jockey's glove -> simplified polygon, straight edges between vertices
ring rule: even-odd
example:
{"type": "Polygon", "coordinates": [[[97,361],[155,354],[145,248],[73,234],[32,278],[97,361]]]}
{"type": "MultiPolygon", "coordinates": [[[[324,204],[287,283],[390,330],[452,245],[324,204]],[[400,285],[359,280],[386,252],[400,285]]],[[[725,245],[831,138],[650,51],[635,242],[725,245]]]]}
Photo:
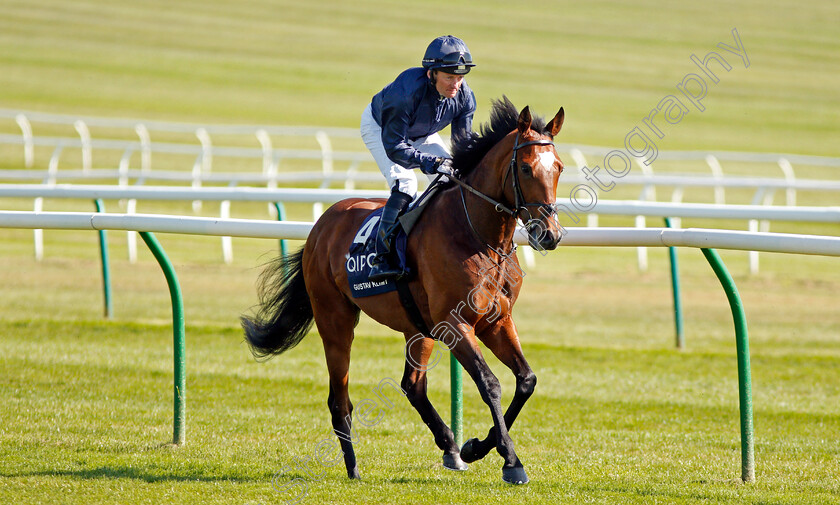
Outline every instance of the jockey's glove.
{"type": "Polygon", "coordinates": [[[457,178],[459,174],[457,170],[453,168],[452,164],[452,160],[448,158],[438,157],[435,165],[435,169],[436,173],[457,178]]]}

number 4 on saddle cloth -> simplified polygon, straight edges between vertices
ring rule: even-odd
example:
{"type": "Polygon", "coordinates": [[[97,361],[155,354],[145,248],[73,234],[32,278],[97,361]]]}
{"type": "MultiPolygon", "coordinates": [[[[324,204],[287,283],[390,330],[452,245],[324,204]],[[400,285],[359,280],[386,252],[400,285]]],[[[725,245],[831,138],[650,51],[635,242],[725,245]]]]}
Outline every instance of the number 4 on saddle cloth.
{"type": "MultiPolygon", "coordinates": [[[[356,298],[366,297],[397,290],[397,282],[393,279],[389,279],[379,282],[372,282],[367,278],[372,267],[370,263],[375,256],[375,246],[381,214],[384,208],[379,208],[371,213],[365,220],[357,232],[349,249],[345,265],[348,281],[352,296],[356,298]]],[[[427,204],[437,192],[439,186],[436,180],[411,206],[408,211],[398,219],[399,226],[393,241],[392,260],[404,273],[399,277],[405,281],[412,273],[408,264],[407,253],[407,236],[416,223],[427,204]]]]}
{"type": "MultiPolygon", "coordinates": [[[[383,208],[379,208],[371,213],[365,220],[354,237],[348,253],[345,265],[349,286],[353,297],[358,298],[375,295],[396,290],[396,284],[392,278],[379,282],[370,281],[368,277],[371,267],[371,262],[376,255],[375,249],[376,237],[383,208]]],[[[403,272],[408,272],[406,253],[407,236],[404,230],[400,225],[393,241],[392,259],[403,272]]]]}

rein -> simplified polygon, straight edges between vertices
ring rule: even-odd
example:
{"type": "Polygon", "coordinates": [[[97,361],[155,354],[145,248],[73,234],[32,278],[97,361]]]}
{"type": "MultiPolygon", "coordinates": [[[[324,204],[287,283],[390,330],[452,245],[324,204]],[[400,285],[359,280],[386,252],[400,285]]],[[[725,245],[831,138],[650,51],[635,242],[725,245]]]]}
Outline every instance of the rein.
{"type": "Polygon", "coordinates": [[[503,189],[509,176],[513,171],[514,208],[510,209],[502,203],[479,191],[468,184],[455,178],[448,178],[460,186],[460,194],[465,214],[469,225],[476,237],[488,247],[492,248],[480,236],[474,226],[467,208],[464,193],[464,189],[493,205],[496,211],[505,213],[516,219],[523,210],[528,214],[529,219],[525,223],[526,229],[534,219],[527,207],[548,208],[549,215],[556,213],[556,209],[549,204],[539,203],[526,203],[522,191],[516,164],[517,151],[522,148],[533,145],[553,145],[553,141],[543,139],[519,143],[520,132],[517,133],[510,162],[502,184],[503,189]]]}

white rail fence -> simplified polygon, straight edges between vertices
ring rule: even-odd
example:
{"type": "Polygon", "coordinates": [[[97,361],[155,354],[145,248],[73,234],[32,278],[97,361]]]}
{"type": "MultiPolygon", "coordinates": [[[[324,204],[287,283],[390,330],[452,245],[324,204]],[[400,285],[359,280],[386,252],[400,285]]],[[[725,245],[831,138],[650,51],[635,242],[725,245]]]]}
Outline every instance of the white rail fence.
{"type": "MultiPolygon", "coordinates": [[[[188,183],[193,189],[208,184],[225,184],[230,187],[257,184],[274,189],[279,184],[317,183],[322,190],[341,183],[345,189],[354,189],[357,183],[381,185],[383,180],[370,155],[357,141],[358,151],[334,150],[332,139],[360,140],[357,129],[244,125],[205,125],[156,121],[71,116],[0,109],[0,118],[14,119],[21,134],[0,133],[0,145],[23,145],[25,169],[0,169],[0,179],[10,181],[41,181],[46,185],[55,185],[58,181],[115,180],[120,187],[141,186],[151,181],[188,183]],[[152,170],[152,156],[183,155],[194,157],[191,170],[152,170]],[[118,168],[93,168],[93,150],[121,152],[118,168]],[[76,137],[36,136],[33,132],[33,122],[45,129],[73,125],[76,137]],[[255,169],[220,172],[212,167],[218,158],[239,160],[255,169]],[[69,148],[81,151],[81,168],[59,169],[61,157],[69,148]],[[298,140],[294,143],[317,143],[318,149],[285,149],[273,147],[272,137],[298,140]],[[321,170],[292,171],[279,169],[281,163],[291,160],[317,162],[321,170]],[[33,169],[35,147],[53,149],[46,169],[33,169]],[[194,143],[152,141],[152,134],[158,137],[174,134],[187,134],[196,139],[194,143]],[[102,129],[112,137],[129,131],[137,140],[92,137],[90,127],[102,129]],[[240,143],[253,143],[254,147],[215,145],[214,138],[236,136],[240,143]],[[132,168],[132,159],[138,157],[140,162],[132,168]],[[336,165],[347,166],[338,171],[336,165]]],[[[749,189],[753,191],[751,205],[772,205],[776,192],[784,191],[786,205],[796,205],[797,191],[840,192],[840,180],[803,179],[795,177],[794,166],[840,167],[840,158],[793,155],[726,152],[659,151],[657,162],[701,162],[709,168],[711,176],[681,173],[656,174],[651,166],[637,162],[640,173],[631,173],[611,181],[623,186],[640,186],[639,201],[655,201],[657,188],[671,187],[670,202],[682,203],[687,188],[713,188],[715,204],[724,204],[726,189],[749,189]],[[757,163],[777,166],[782,177],[724,176],[722,163],[757,163]]],[[[609,153],[611,148],[558,144],[558,151],[569,153],[576,166],[569,165],[562,181],[563,185],[587,184],[593,191],[596,187],[581,169],[588,164],[587,156],[596,159],[609,153]]],[[[769,220],[749,219],[748,230],[769,232],[769,220]]],[[[647,270],[647,250],[641,246],[636,252],[639,270],[647,270]]],[[[589,227],[598,226],[599,209],[586,214],[589,227]]],[[[324,202],[312,201],[314,220],[321,214],[324,202]]],[[[758,272],[758,255],[750,253],[750,272],[758,272]]],[[[646,227],[646,216],[638,213],[635,217],[636,227],[646,227]]],[[[34,211],[43,210],[43,200],[38,197],[34,203],[34,211]]],[[[130,199],[126,210],[130,213],[136,209],[136,199],[130,199]]],[[[222,203],[222,217],[227,216],[230,202],[222,203]]],[[[192,201],[195,212],[201,209],[201,199],[192,201]]],[[[679,215],[673,215],[675,227],[680,227],[679,215]]],[[[532,264],[534,259],[529,252],[525,258],[532,264]]]]}
{"type": "MultiPolygon", "coordinates": [[[[294,221],[283,222],[245,219],[219,219],[202,217],[138,214],[134,215],[101,213],[66,212],[0,211],[0,227],[30,229],[36,228],[72,230],[116,230],[258,238],[306,239],[314,223],[294,221]]],[[[752,232],[728,230],[653,228],[642,229],[613,227],[594,228],[567,228],[568,232],[560,242],[561,246],[681,247],[709,248],[818,255],[840,256],[840,237],[794,234],[752,232]]],[[[527,233],[519,227],[515,236],[516,244],[528,244],[527,233]]]]}
{"type": "MultiPolygon", "coordinates": [[[[18,144],[23,146],[25,168],[33,168],[35,147],[51,147],[53,151],[47,171],[0,170],[1,178],[27,180],[37,178],[54,182],[61,179],[117,178],[123,185],[131,178],[146,180],[190,181],[197,187],[203,182],[245,183],[320,182],[324,188],[335,182],[344,182],[346,189],[352,189],[356,181],[382,182],[371,157],[363,147],[357,129],[247,125],[205,125],[156,121],[71,116],[0,109],[0,118],[14,119],[21,134],[0,133],[0,144],[18,144]],[[196,157],[191,171],[151,171],[152,153],[189,155],[196,157]],[[214,159],[219,157],[256,160],[261,169],[235,173],[212,173],[214,159]],[[93,149],[122,151],[118,169],[93,169],[93,149]],[[277,172],[280,162],[287,159],[320,160],[321,172],[277,172]],[[32,122],[53,127],[57,125],[73,125],[78,137],[35,136],[33,132],[32,122]],[[272,147],[272,138],[315,139],[319,149],[280,149],[272,147]],[[65,148],[81,149],[82,170],[57,170],[61,155],[65,148]],[[159,134],[191,134],[198,142],[193,144],[151,141],[151,133],[159,134]],[[89,127],[106,128],[113,137],[119,131],[130,131],[138,140],[92,138],[89,127]],[[211,136],[238,136],[255,147],[214,145],[211,136]],[[354,139],[355,151],[333,150],[332,138],[354,139]],[[131,169],[130,162],[134,153],[140,153],[140,167],[131,169]],[[340,173],[335,170],[335,162],[349,163],[348,168],[340,173]],[[359,173],[361,163],[368,164],[370,171],[359,173]]],[[[785,189],[787,205],[796,205],[796,190],[840,191],[840,181],[796,180],[793,165],[840,167],[840,158],[795,155],[724,152],[659,151],[658,161],[701,161],[709,167],[713,183],[704,178],[682,174],[663,177],[654,173],[652,167],[637,163],[642,175],[631,174],[614,180],[617,184],[643,185],[641,200],[654,200],[656,185],[673,186],[672,201],[680,201],[684,187],[709,186],[714,187],[715,203],[725,204],[725,187],[750,187],[758,189],[754,201],[771,199],[774,190],[785,189]],[[775,164],[783,177],[724,177],[721,161],[727,162],[775,164]]],[[[570,153],[579,172],[575,175],[567,174],[563,183],[586,183],[587,179],[580,169],[588,164],[586,156],[600,157],[610,152],[611,148],[562,144],[557,144],[558,151],[570,153]]]]}
{"type": "MultiPolygon", "coordinates": [[[[42,203],[43,198],[105,200],[212,201],[222,202],[220,219],[228,219],[230,215],[230,202],[261,202],[308,203],[319,202],[330,204],[346,198],[387,198],[388,191],[291,188],[278,188],[274,189],[247,187],[231,188],[187,188],[167,186],[122,187],[108,186],[0,184],[0,197],[13,198],[33,198],[42,203]]],[[[593,211],[606,215],[658,217],[782,221],[821,223],[840,223],[840,207],[799,207],[755,205],[730,205],[632,201],[599,200],[593,211]]],[[[222,248],[225,262],[232,262],[232,252],[229,235],[223,238],[222,248]]],[[[580,217],[567,215],[561,210],[559,216],[561,224],[568,229],[580,217]]],[[[36,258],[43,254],[43,233],[36,229],[36,258]]],[[[759,248],[744,247],[750,254],[750,260],[757,270],[759,248]]],[[[129,238],[129,259],[136,259],[136,238],[129,238]]],[[[558,209],[572,209],[574,205],[567,199],[558,199],[557,203],[558,209]]],[[[533,268],[533,251],[523,248],[527,265],[533,268]]],[[[42,212],[41,204],[36,206],[35,213],[42,212]]],[[[128,237],[136,237],[130,231],[128,237]]]]}

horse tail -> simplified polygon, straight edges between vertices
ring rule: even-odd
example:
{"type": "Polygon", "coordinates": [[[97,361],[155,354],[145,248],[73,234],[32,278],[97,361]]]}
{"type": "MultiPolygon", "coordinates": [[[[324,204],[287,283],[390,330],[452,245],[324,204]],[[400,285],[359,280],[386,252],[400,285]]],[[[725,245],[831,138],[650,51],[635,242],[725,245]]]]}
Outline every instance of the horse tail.
{"type": "Polygon", "coordinates": [[[255,358],[260,359],[268,359],[275,355],[280,354],[296,346],[306,335],[314,321],[313,311],[305,284],[302,265],[303,248],[295,253],[281,256],[272,261],[260,276],[258,287],[260,302],[256,315],[252,317],[242,316],[241,322],[248,343],[255,358]]]}

